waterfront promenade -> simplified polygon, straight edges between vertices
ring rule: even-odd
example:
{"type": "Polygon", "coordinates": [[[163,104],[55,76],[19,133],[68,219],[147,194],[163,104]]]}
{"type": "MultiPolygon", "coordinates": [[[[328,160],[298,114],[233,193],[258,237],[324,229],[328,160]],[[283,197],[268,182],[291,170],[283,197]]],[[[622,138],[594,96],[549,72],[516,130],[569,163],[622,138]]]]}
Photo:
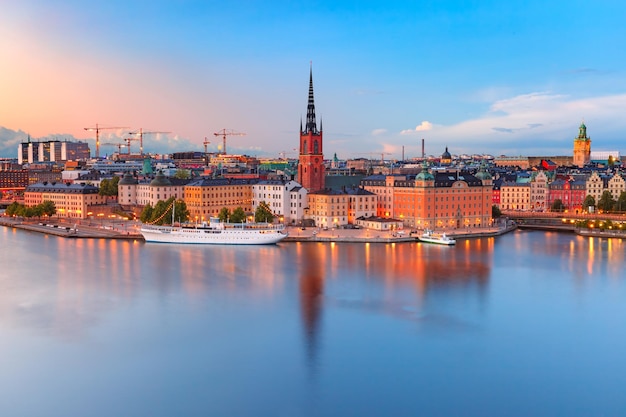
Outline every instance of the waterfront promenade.
{"type": "MultiPolygon", "coordinates": [[[[0,225],[8,227],[67,238],[97,238],[143,240],[143,236],[139,233],[140,223],[136,221],[99,221],[80,220],[73,223],[66,219],[25,220],[8,217],[0,217],[0,225]]],[[[387,243],[416,242],[419,232],[410,229],[387,231],[364,229],[325,229],[313,227],[302,228],[289,226],[285,229],[289,235],[283,242],[354,242],[387,243]]],[[[437,230],[457,239],[466,239],[500,235],[514,230],[515,225],[502,226],[498,227],[482,228],[437,230]]]]}

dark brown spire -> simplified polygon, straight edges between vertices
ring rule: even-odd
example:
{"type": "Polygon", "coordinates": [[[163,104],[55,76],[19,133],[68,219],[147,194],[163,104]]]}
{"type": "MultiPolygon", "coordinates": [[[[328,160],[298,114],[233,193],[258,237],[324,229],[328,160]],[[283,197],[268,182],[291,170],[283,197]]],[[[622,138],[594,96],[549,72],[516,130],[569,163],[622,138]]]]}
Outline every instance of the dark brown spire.
{"type": "Polygon", "coordinates": [[[312,70],[312,65],[311,63],[310,76],[310,81],[308,98],[307,115],[306,125],[306,129],[304,133],[312,132],[314,134],[318,134],[316,122],[315,110],[314,99],[313,85],[312,70]]]}

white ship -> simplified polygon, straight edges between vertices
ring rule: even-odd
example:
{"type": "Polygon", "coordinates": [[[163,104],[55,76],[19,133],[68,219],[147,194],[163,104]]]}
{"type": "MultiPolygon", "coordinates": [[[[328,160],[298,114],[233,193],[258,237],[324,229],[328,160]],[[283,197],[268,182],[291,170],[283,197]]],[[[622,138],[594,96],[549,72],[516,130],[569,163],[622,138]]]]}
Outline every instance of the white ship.
{"type": "Polygon", "coordinates": [[[142,225],[140,231],[146,242],[169,243],[196,244],[243,245],[254,245],[275,244],[287,237],[289,233],[283,232],[284,224],[254,223],[224,223],[215,218],[211,218],[209,223],[175,225],[173,226],[142,225]]]}
{"type": "Polygon", "coordinates": [[[448,236],[444,233],[440,234],[434,233],[432,230],[426,229],[423,234],[418,237],[419,240],[423,242],[447,245],[455,245],[456,241],[448,236]]]}

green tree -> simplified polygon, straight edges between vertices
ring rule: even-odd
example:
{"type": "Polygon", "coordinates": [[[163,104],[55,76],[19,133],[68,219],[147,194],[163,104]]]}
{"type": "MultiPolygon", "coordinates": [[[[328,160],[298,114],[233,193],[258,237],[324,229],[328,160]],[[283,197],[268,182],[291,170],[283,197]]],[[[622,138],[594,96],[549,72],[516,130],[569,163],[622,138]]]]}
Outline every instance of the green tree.
{"type": "Polygon", "coordinates": [[[41,206],[42,210],[42,214],[51,217],[56,214],[57,211],[54,202],[49,200],[46,200],[42,202],[41,206]]]}
{"type": "MultiPolygon", "coordinates": [[[[180,223],[187,222],[189,218],[189,212],[187,208],[186,203],[182,200],[177,200],[174,204],[174,220],[180,223]]],[[[173,201],[173,197],[167,202],[173,201]]]]}
{"type": "Polygon", "coordinates": [[[266,202],[262,201],[259,205],[255,211],[255,222],[265,222],[270,223],[274,220],[274,216],[270,208],[266,202]]]}
{"type": "Polygon", "coordinates": [[[159,225],[167,224],[171,224],[171,216],[170,205],[166,201],[160,200],[155,204],[153,211],[150,222],[151,223],[159,225]]]}
{"type": "Polygon", "coordinates": [[[497,205],[493,205],[492,208],[492,218],[498,218],[502,216],[501,210],[500,209],[497,205]]]}
{"type": "Polygon", "coordinates": [[[230,216],[230,211],[227,207],[223,207],[220,211],[218,215],[219,220],[223,222],[227,222],[229,220],[230,216]]]}
{"type": "Polygon", "coordinates": [[[16,216],[20,215],[19,213],[22,208],[22,205],[17,202],[14,201],[14,202],[10,204],[7,208],[5,212],[6,215],[11,216],[16,216]]]}
{"type": "Polygon", "coordinates": [[[118,196],[118,185],[120,178],[116,176],[112,177],[114,178],[108,179],[103,179],[100,184],[99,195],[106,196],[118,196]]]}
{"type": "Polygon", "coordinates": [[[557,199],[552,203],[551,208],[551,210],[554,211],[558,212],[563,211],[565,207],[562,201],[563,200],[557,199]]]}
{"type": "Polygon", "coordinates": [[[242,207],[237,207],[232,213],[230,217],[230,222],[235,223],[241,223],[245,221],[246,217],[246,215],[242,207]]]}
{"type": "Polygon", "coordinates": [[[189,170],[183,169],[177,169],[177,170],[174,175],[174,178],[181,179],[188,179],[191,177],[191,173],[189,170]]]}
{"type": "Polygon", "coordinates": [[[602,193],[602,194],[599,201],[597,206],[601,210],[605,212],[610,210],[614,207],[615,202],[610,191],[606,190],[602,193]]]}
{"type": "Polygon", "coordinates": [[[589,207],[595,207],[596,204],[595,199],[592,195],[587,195],[584,200],[582,206],[584,211],[589,212],[589,207]]]}
{"type": "Polygon", "coordinates": [[[619,212],[624,212],[626,209],[626,192],[622,191],[624,192],[621,192],[615,204],[615,210],[619,212]]]}
{"type": "Polygon", "coordinates": [[[140,215],[140,221],[143,223],[147,223],[151,220],[153,211],[154,210],[151,204],[147,204],[142,211],[140,215]]]}

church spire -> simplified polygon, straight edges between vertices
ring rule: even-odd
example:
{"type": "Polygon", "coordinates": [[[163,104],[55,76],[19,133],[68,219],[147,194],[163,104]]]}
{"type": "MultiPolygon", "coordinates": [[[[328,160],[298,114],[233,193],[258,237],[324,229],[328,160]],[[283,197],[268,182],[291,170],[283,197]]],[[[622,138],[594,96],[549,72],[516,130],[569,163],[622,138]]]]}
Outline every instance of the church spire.
{"type": "Polygon", "coordinates": [[[310,74],[310,81],[308,98],[307,113],[306,128],[305,133],[311,132],[314,134],[318,133],[316,122],[315,110],[314,99],[313,86],[312,69],[312,65],[311,63],[310,74]]]}

